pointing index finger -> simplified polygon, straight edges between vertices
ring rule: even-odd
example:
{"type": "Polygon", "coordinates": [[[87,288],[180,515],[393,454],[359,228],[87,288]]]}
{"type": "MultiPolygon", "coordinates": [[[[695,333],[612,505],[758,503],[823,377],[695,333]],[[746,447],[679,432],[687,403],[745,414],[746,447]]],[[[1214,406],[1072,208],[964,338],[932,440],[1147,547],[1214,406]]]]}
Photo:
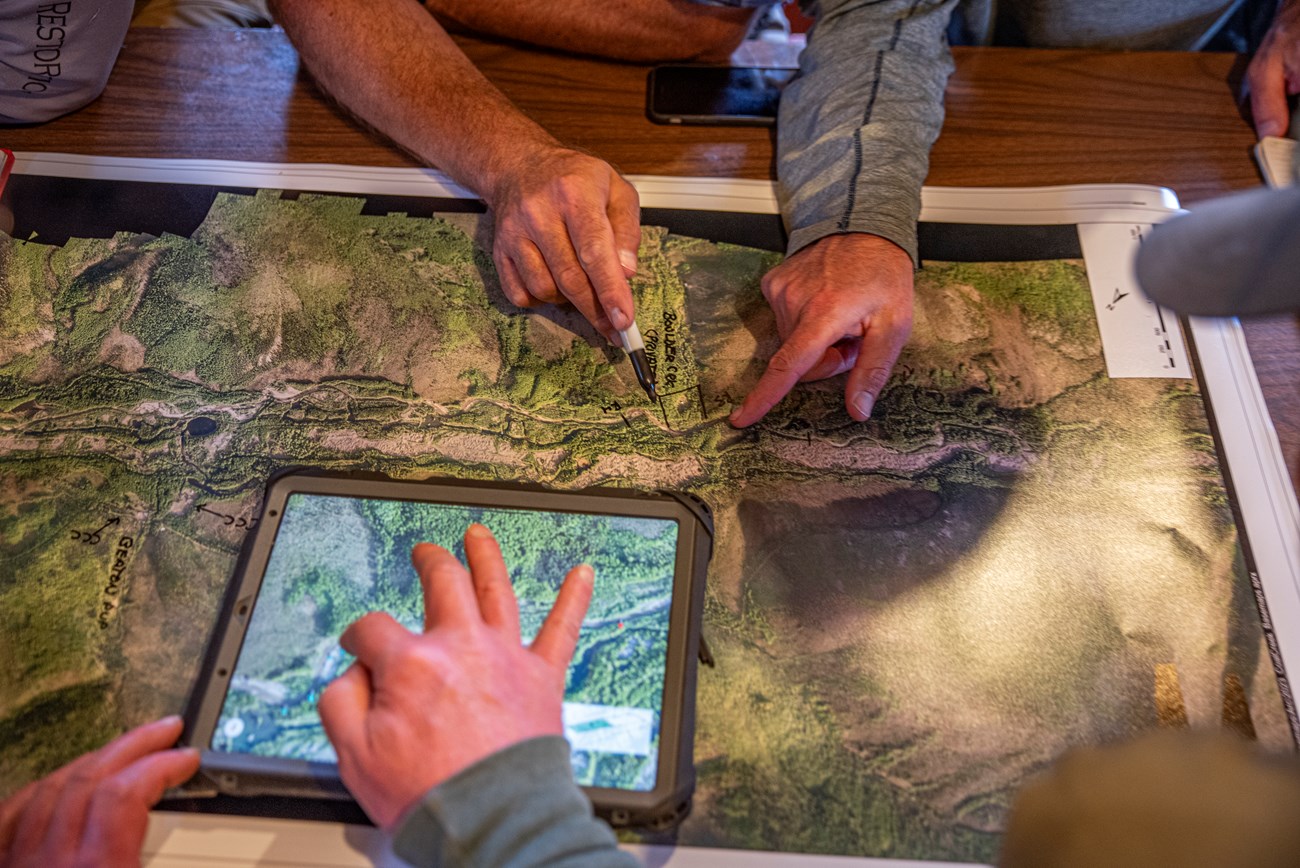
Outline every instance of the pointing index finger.
{"type": "Polygon", "coordinates": [[[425,608],[424,628],[426,632],[436,626],[462,626],[483,622],[467,570],[451,553],[440,547],[429,543],[420,543],[412,550],[412,561],[419,575],[424,596],[425,608]]]}
{"type": "Polygon", "coordinates": [[[813,321],[806,320],[799,323],[790,336],[770,359],[764,372],[739,409],[733,412],[729,420],[733,426],[744,428],[759,420],[787,395],[806,373],[823,360],[827,348],[841,338],[842,334],[830,334],[826,327],[813,321]]]}

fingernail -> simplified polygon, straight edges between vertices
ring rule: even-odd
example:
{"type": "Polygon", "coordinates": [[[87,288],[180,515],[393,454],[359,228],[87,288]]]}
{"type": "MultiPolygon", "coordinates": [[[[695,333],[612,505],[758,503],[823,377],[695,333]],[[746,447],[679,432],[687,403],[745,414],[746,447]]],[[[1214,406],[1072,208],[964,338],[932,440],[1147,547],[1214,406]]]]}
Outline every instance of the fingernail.
{"type": "Polygon", "coordinates": [[[477,538],[486,538],[491,536],[490,531],[484,526],[477,523],[472,523],[466,531],[466,536],[477,538]]]}
{"type": "Polygon", "coordinates": [[[609,318],[612,324],[616,329],[623,330],[629,328],[629,323],[627,318],[620,308],[614,307],[609,310],[609,318]]]}
{"type": "Polygon", "coordinates": [[[1258,129],[1258,133],[1261,138],[1265,137],[1281,135],[1281,129],[1279,124],[1275,121],[1270,120],[1260,123],[1258,129]]]}
{"type": "Polygon", "coordinates": [[[871,393],[863,391],[857,394],[852,401],[852,405],[864,420],[870,417],[874,403],[874,397],[871,393]]]}
{"type": "Polygon", "coordinates": [[[166,725],[169,726],[174,726],[182,722],[182,717],[176,714],[172,714],[161,718],[155,722],[160,726],[166,725]]]}
{"type": "Polygon", "coordinates": [[[637,257],[635,252],[628,250],[620,250],[618,254],[619,259],[624,269],[626,277],[631,277],[637,273],[637,257]]]}
{"type": "Polygon", "coordinates": [[[743,409],[743,405],[733,407],[733,409],[728,417],[728,422],[734,426],[738,426],[737,421],[742,415],[743,409]]]}
{"type": "Polygon", "coordinates": [[[575,575],[579,578],[589,582],[594,582],[594,570],[589,564],[580,564],[575,569],[575,575]]]}

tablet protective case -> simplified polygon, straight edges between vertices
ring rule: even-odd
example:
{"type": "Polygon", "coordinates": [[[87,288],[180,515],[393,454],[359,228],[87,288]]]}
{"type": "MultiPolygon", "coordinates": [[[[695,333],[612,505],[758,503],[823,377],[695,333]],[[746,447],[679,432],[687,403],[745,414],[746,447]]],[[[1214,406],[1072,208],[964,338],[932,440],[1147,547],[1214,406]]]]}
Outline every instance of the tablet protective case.
{"type": "MultiPolygon", "coordinates": [[[[678,526],[659,731],[657,771],[653,788],[645,791],[592,786],[583,788],[598,814],[617,827],[669,828],[687,815],[694,786],[693,743],[695,690],[705,574],[712,549],[712,518],[707,504],[689,494],[604,488],[560,492],[535,486],[436,478],[417,482],[397,481],[375,474],[331,474],[312,471],[290,471],[271,479],[256,530],[247,537],[187,711],[184,743],[202,750],[202,769],[188,792],[222,801],[221,811],[240,811],[241,803],[292,800],[351,802],[333,763],[212,750],[211,746],[288,498],[300,494],[433,502],[470,507],[529,509],[557,512],[672,519],[678,526]]],[[[355,809],[336,814],[355,820],[355,809]]]]}

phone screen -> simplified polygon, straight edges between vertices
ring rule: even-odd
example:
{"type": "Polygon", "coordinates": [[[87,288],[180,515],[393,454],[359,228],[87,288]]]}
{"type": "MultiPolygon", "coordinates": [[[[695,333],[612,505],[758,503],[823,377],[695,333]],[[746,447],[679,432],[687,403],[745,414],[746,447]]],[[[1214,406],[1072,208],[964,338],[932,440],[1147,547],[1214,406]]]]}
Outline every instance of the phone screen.
{"type": "Polygon", "coordinates": [[[745,119],[755,123],[773,123],[776,118],[781,91],[797,70],[774,68],[688,66],[658,66],[651,72],[649,93],[651,118],[660,122],[724,122],[745,119]]]}
{"type": "Polygon", "coordinates": [[[472,521],[488,526],[500,544],[519,603],[523,641],[531,642],[553,602],[564,575],[577,563],[590,563],[596,574],[595,592],[567,678],[563,718],[576,780],[586,786],[648,791],[656,784],[670,614],[678,538],[677,520],[296,493],[286,502],[257,599],[209,747],[216,751],[336,763],[316,710],[321,691],[353,662],[337,641],[348,624],[370,610],[385,610],[410,629],[421,630],[424,598],[409,556],[414,543],[428,541],[445,547],[464,561],[462,535],[472,521]]]}

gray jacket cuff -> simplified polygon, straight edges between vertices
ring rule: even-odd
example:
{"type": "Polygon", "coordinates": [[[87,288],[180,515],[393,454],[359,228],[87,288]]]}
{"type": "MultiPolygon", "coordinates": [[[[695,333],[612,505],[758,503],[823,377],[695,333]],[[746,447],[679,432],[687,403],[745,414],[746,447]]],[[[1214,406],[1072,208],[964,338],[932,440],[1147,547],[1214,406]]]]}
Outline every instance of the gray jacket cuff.
{"type": "Polygon", "coordinates": [[[413,866],[463,865],[508,868],[539,866],[627,868],[638,864],[630,855],[620,852],[610,827],[593,816],[589,802],[573,780],[568,743],[559,736],[530,739],[502,750],[464,770],[431,790],[403,819],[394,838],[394,853],[413,866]]]}
{"type": "Polygon", "coordinates": [[[821,0],[811,6],[818,17],[801,60],[801,70],[782,95],[778,128],[778,195],[790,234],[789,254],[831,233],[864,232],[884,237],[904,249],[917,262],[916,224],[921,184],[928,170],[928,154],[942,123],[944,86],[953,67],[944,34],[955,0],[821,0]]]}
{"type": "Polygon", "coordinates": [[[886,214],[856,214],[843,226],[838,219],[826,220],[795,230],[790,234],[786,253],[787,257],[827,236],[839,234],[854,233],[876,235],[894,243],[908,253],[916,267],[919,263],[916,221],[894,219],[886,214]]]}

